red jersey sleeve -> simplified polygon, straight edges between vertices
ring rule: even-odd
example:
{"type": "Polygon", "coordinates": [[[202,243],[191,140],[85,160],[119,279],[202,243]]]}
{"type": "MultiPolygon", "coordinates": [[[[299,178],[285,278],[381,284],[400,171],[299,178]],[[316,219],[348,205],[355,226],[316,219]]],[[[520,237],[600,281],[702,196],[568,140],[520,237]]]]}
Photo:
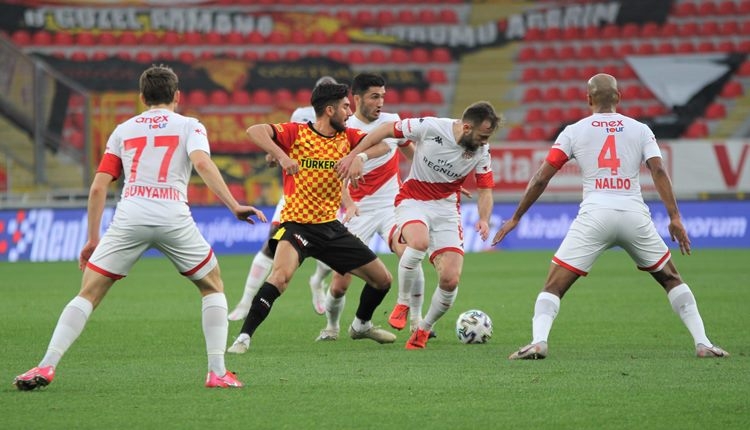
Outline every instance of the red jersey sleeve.
{"type": "Polygon", "coordinates": [[[122,172],[122,160],[114,154],[109,153],[105,153],[102,158],[98,167],[96,171],[98,173],[106,173],[110,175],[115,179],[119,178],[122,172]]]}
{"type": "Polygon", "coordinates": [[[393,124],[394,130],[394,137],[398,139],[404,138],[404,135],[402,127],[402,122],[403,120],[399,121],[397,121],[393,124]]]}
{"type": "Polygon", "coordinates": [[[307,127],[307,124],[290,122],[288,123],[284,123],[270,124],[273,130],[274,134],[272,138],[277,144],[280,147],[287,153],[289,153],[292,145],[299,134],[299,127],[307,127]]]}
{"type": "Polygon", "coordinates": [[[553,146],[550,150],[547,156],[546,161],[551,165],[557,169],[561,169],[565,163],[569,160],[565,152],[556,146],[553,146]]]}
{"type": "Polygon", "coordinates": [[[494,181],[492,171],[486,172],[474,175],[477,183],[477,188],[494,188],[494,181]]]}
{"type": "Polygon", "coordinates": [[[366,133],[359,129],[351,128],[346,129],[347,138],[349,141],[352,148],[356,147],[366,135],[366,133]]]}

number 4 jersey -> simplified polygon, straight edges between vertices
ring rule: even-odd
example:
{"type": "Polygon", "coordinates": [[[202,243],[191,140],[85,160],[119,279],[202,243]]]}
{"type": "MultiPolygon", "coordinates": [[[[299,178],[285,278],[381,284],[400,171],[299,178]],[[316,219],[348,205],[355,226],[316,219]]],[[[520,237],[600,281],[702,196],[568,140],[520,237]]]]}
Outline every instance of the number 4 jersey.
{"type": "Polygon", "coordinates": [[[653,157],[661,157],[661,153],[653,133],[648,126],[629,117],[616,113],[601,113],[592,115],[566,127],[558,137],[548,154],[547,161],[558,170],[570,159],[576,159],[582,174],[583,184],[583,200],[580,206],[581,213],[591,208],[605,208],[645,212],[649,212],[642,198],[639,179],[641,164],[653,157]]]}
{"type": "Polygon", "coordinates": [[[133,225],[161,225],[178,222],[190,217],[190,211],[187,205],[187,187],[193,166],[188,156],[192,151],[201,150],[210,153],[206,129],[197,119],[181,115],[166,109],[151,109],[118,125],[108,140],[104,155],[97,171],[107,173],[117,178],[124,172],[124,183],[120,201],[117,207],[115,218],[133,225]]]}

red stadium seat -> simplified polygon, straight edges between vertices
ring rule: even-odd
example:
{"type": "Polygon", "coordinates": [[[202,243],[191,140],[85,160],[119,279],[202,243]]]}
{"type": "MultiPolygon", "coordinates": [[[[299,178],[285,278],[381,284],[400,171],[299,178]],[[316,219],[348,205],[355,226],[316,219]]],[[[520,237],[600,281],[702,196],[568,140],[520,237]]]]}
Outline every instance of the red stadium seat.
{"type": "Polygon", "coordinates": [[[75,44],[80,47],[85,47],[94,46],[98,43],[97,36],[93,33],[89,31],[85,31],[78,33],[75,37],[75,44]]]}
{"type": "Polygon", "coordinates": [[[380,27],[386,26],[393,25],[396,20],[396,16],[390,8],[384,8],[377,12],[376,21],[380,27]]]}
{"type": "Polygon", "coordinates": [[[544,120],[544,114],[541,108],[531,108],[526,111],[525,122],[529,123],[540,122],[544,120]]]}
{"type": "Polygon", "coordinates": [[[297,104],[302,105],[309,105],[311,101],[312,90],[307,88],[301,88],[294,93],[294,99],[297,104]]]}
{"type": "Polygon", "coordinates": [[[209,97],[208,104],[216,106],[225,106],[230,104],[230,96],[225,91],[217,89],[210,92],[209,97]]]}
{"type": "Polygon", "coordinates": [[[426,74],[426,78],[430,83],[435,84],[441,84],[448,83],[448,78],[445,71],[442,69],[430,69],[426,74]]]}
{"type": "Polygon", "coordinates": [[[581,32],[579,28],[578,27],[570,26],[571,27],[566,27],[564,31],[563,30],[562,38],[565,40],[576,40],[580,38],[581,36],[581,32]]]}
{"type": "Polygon", "coordinates": [[[251,97],[249,92],[243,89],[239,89],[231,92],[230,97],[230,104],[238,106],[245,106],[250,105],[251,101],[251,97]]]}
{"type": "Polygon", "coordinates": [[[272,105],[274,102],[274,98],[270,91],[265,89],[258,89],[254,91],[252,99],[255,105],[268,106],[272,105]]]}
{"type": "Polygon", "coordinates": [[[522,97],[522,101],[528,103],[542,101],[542,90],[538,87],[528,87],[524,92],[522,97]]]}
{"type": "Polygon", "coordinates": [[[697,23],[693,21],[687,21],[689,22],[682,23],[679,27],[678,32],[679,36],[684,37],[691,37],[696,36],[699,32],[699,28],[697,23]]]}
{"type": "Polygon", "coordinates": [[[576,102],[581,102],[586,101],[586,94],[585,90],[581,87],[577,85],[573,86],[570,86],[565,89],[563,93],[563,98],[565,101],[576,102]]]}
{"type": "Polygon", "coordinates": [[[665,106],[661,104],[651,104],[646,107],[644,113],[645,117],[655,117],[666,114],[669,110],[665,106]]]}
{"type": "Polygon", "coordinates": [[[369,62],[375,64],[382,64],[387,62],[388,58],[388,54],[384,50],[376,48],[369,51],[369,62]]]}
{"type": "Polygon", "coordinates": [[[620,55],[616,47],[610,43],[602,43],[597,50],[597,54],[599,58],[607,59],[611,59],[616,58],[620,55]]]}
{"type": "Polygon", "coordinates": [[[512,141],[523,141],[527,140],[524,128],[521,126],[515,126],[509,130],[508,134],[506,138],[507,140],[512,141]]]}
{"type": "Polygon", "coordinates": [[[700,138],[704,138],[708,136],[709,132],[708,126],[705,122],[700,120],[696,120],[696,121],[689,125],[683,135],[684,137],[696,139],[700,138]]]}
{"type": "Polygon", "coordinates": [[[521,62],[525,62],[532,61],[537,59],[537,54],[536,49],[532,46],[525,46],[519,50],[518,55],[518,60],[521,62]]]}
{"type": "Polygon", "coordinates": [[[565,122],[572,123],[576,122],[581,119],[587,116],[590,113],[585,109],[581,107],[575,106],[569,108],[564,111],[564,118],[565,122]]]}
{"type": "Polygon", "coordinates": [[[210,45],[219,46],[225,44],[224,38],[223,37],[220,33],[213,31],[209,32],[204,35],[204,41],[205,43],[210,45]]]}
{"type": "MultiPolygon", "coordinates": [[[[329,43],[330,40],[328,35],[329,34],[322,30],[315,30],[310,34],[309,43],[313,45],[320,45],[324,44],[329,43]]],[[[306,43],[303,41],[299,43],[306,43]]]]}
{"type": "Polygon", "coordinates": [[[570,81],[579,79],[578,78],[578,74],[579,72],[577,67],[575,66],[567,66],[560,70],[560,80],[570,81]]]}
{"type": "Polygon", "coordinates": [[[661,42],[657,45],[655,49],[655,53],[663,55],[666,54],[671,54],[675,52],[675,48],[672,43],[673,42],[667,41],[663,42],[661,42]]]}
{"type": "Polygon", "coordinates": [[[543,127],[539,126],[531,127],[527,135],[527,140],[534,141],[543,141],[548,139],[549,134],[543,127]]]}
{"type": "Polygon", "coordinates": [[[705,118],[711,120],[721,119],[726,117],[727,113],[726,108],[723,104],[715,102],[709,105],[706,109],[705,114],[705,118]]]}
{"type": "Polygon", "coordinates": [[[442,104],[444,102],[443,95],[439,90],[433,89],[428,88],[428,89],[424,91],[423,98],[425,103],[436,105],[442,104]]]}
{"type": "MultiPolygon", "coordinates": [[[[422,25],[427,24],[433,24],[438,22],[438,16],[434,10],[430,9],[423,9],[418,12],[417,19],[422,25]]],[[[404,12],[408,9],[403,9],[404,12]]],[[[417,21],[415,19],[412,23],[417,21]]]]}
{"type": "Polygon", "coordinates": [[[626,40],[638,37],[641,31],[639,25],[631,22],[623,25],[620,36],[622,39],[626,40]]]}
{"type": "Polygon", "coordinates": [[[350,42],[349,37],[347,31],[343,29],[340,29],[336,31],[330,36],[330,43],[337,44],[347,44],[350,42]]]}
{"type": "Polygon", "coordinates": [[[11,41],[15,44],[22,47],[27,46],[32,44],[32,36],[28,31],[24,30],[16,30],[11,37],[11,41]]]}
{"type": "Polygon", "coordinates": [[[539,69],[535,67],[528,67],[523,70],[521,76],[521,82],[527,83],[536,81],[540,79],[541,74],[539,69]]]}
{"type": "Polygon", "coordinates": [[[717,14],[721,16],[728,16],[733,15],[737,13],[737,6],[734,1],[730,0],[723,0],[717,7],[717,14]]]}
{"type": "Polygon", "coordinates": [[[138,51],[135,55],[134,60],[140,63],[146,64],[151,63],[154,61],[154,56],[153,56],[151,51],[138,51]]]}
{"type": "Polygon", "coordinates": [[[453,63],[453,55],[449,49],[440,47],[441,48],[434,48],[432,51],[432,61],[436,63],[453,63]]]}
{"type": "Polygon", "coordinates": [[[295,94],[287,88],[279,88],[274,93],[275,103],[278,105],[285,106],[293,103],[295,99],[295,94]]]}
{"type": "Polygon", "coordinates": [[[727,20],[720,23],[719,29],[719,34],[726,36],[731,36],[740,33],[740,27],[737,21],[731,20],[727,20]]]}
{"type": "Polygon", "coordinates": [[[422,64],[430,62],[430,53],[424,48],[419,47],[412,49],[411,54],[411,61],[415,63],[420,63],[422,64]]]}
{"type": "Polygon", "coordinates": [[[407,104],[418,104],[422,103],[422,96],[419,91],[415,88],[407,88],[402,91],[402,98],[401,102],[407,104]]]}
{"type": "Polygon", "coordinates": [[[662,25],[659,36],[663,38],[669,38],[678,36],[679,27],[676,23],[672,22],[667,22],[662,25]]]}
{"type": "Polygon", "coordinates": [[[551,41],[557,41],[561,39],[562,39],[562,30],[558,27],[548,27],[544,32],[544,40],[551,41]]]}
{"type": "Polygon", "coordinates": [[[616,39],[620,37],[620,27],[615,24],[606,24],[601,30],[600,37],[604,39],[616,39]]]}
{"type": "Polygon", "coordinates": [[[680,41],[675,49],[676,54],[677,53],[685,54],[687,53],[691,53],[695,51],[695,46],[694,46],[692,41],[688,40],[683,40],[685,41],[680,41]]]}
{"type": "Polygon", "coordinates": [[[570,44],[566,44],[568,45],[563,45],[558,53],[559,57],[562,59],[570,59],[577,58],[578,54],[577,50],[575,49],[574,45],[570,44]]]}
{"type": "Polygon", "coordinates": [[[672,14],[678,17],[688,17],[693,16],[697,14],[697,9],[695,4],[691,1],[686,1],[682,2],[675,2],[672,14]]]}
{"type": "Polygon", "coordinates": [[[697,14],[703,17],[712,16],[718,14],[717,5],[712,1],[702,1],[697,7],[697,14]]]}
{"type": "Polygon", "coordinates": [[[53,41],[52,35],[48,32],[43,30],[39,30],[32,35],[31,40],[31,44],[37,46],[42,46],[51,45],[53,41]]]}
{"type": "Polygon", "coordinates": [[[654,38],[659,36],[660,31],[660,27],[658,23],[654,22],[645,22],[641,28],[640,37],[645,38],[654,38]]]}
{"type": "Polygon", "coordinates": [[[745,60],[740,66],[737,71],[737,75],[743,77],[750,77],[750,60],[745,60]]]}
{"type": "Polygon", "coordinates": [[[720,32],[719,26],[717,22],[712,20],[704,20],[699,27],[699,33],[701,36],[705,36],[709,37],[718,35],[720,32]]]}
{"type": "Polygon", "coordinates": [[[196,89],[198,90],[193,90],[188,92],[185,102],[186,105],[192,108],[202,108],[208,104],[208,97],[204,90],[196,89]]]}
{"type": "Polygon", "coordinates": [[[559,79],[558,71],[558,67],[549,67],[542,69],[540,72],[540,80],[549,82],[550,81],[555,81],[559,79]]]}
{"type": "Polygon", "coordinates": [[[351,49],[347,55],[347,59],[348,63],[355,65],[367,64],[367,56],[362,50],[356,49],[351,49]]]}
{"type": "Polygon", "coordinates": [[[549,102],[558,101],[563,99],[562,91],[560,87],[552,85],[544,89],[542,97],[544,101],[549,102]]]}
{"type": "Polygon", "coordinates": [[[727,82],[720,92],[720,96],[726,98],[735,98],[743,95],[744,89],[742,83],[736,80],[732,80],[727,82]]]}
{"type": "Polygon", "coordinates": [[[451,24],[455,24],[459,22],[458,14],[454,9],[448,8],[443,8],[438,13],[438,20],[442,23],[451,24]]]}
{"type": "Polygon", "coordinates": [[[564,113],[562,109],[557,107],[553,107],[548,109],[544,113],[544,120],[549,123],[560,123],[564,121],[564,113]]]}
{"type": "Polygon", "coordinates": [[[237,31],[229,32],[226,36],[226,43],[232,45],[238,46],[240,45],[244,45],[246,42],[245,37],[246,36],[241,33],[237,31]]]}
{"type": "Polygon", "coordinates": [[[405,49],[401,48],[393,48],[390,53],[390,62],[398,64],[407,63],[412,62],[409,53],[405,49]]]}

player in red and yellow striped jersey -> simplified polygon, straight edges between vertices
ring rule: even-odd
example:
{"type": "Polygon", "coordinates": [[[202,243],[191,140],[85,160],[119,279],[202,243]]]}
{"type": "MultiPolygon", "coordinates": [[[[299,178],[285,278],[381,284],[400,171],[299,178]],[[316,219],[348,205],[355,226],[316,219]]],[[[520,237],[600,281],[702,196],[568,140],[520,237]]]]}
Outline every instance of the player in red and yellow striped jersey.
{"type": "Polygon", "coordinates": [[[245,353],[249,347],[251,337],[270,311],[274,301],[285,291],[293,275],[306,257],[315,257],[341,274],[349,272],[366,281],[355,318],[348,331],[353,339],[369,338],[380,343],[393,343],[397,336],[371,324],[372,315],[389,290],[392,278],[382,261],[360,240],[349,232],[335,217],[341,202],[343,184],[335,169],[336,163],[358,145],[365,134],[359,130],[347,128],[345,122],[352,113],[348,96],[348,86],[344,84],[324,84],[315,88],[310,101],[316,112],[316,123],[257,124],[248,128],[247,133],[254,142],[278,161],[283,173],[285,205],[282,211],[280,227],[269,243],[274,253],[273,269],[254,299],[240,334],[228,351],[232,353],[245,353]]]}

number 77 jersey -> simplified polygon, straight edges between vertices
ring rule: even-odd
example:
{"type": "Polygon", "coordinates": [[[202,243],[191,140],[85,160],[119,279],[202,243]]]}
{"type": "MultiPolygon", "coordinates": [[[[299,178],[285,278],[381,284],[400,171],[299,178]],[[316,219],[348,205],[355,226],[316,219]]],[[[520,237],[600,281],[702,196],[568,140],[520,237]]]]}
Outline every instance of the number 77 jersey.
{"type": "Polygon", "coordinates": [[[653,133],[648,126],[629,117],[616,113],[600,113],[592,115],[566,127],[560,134],[550,150],[547,161],[558,169],[570,159],[576,159],[582,174],[583,186],[583,200],[581,204],[581,211],[595,207],[649,212],[642,198],[639,178],[642,163],[653,157],[661,157],[661,153],[653,133]]]}
{"type": "Polygon", "coordinates": [[[129,221],[135,225],[142,221],[150,223],[166,217],[190,217],[190,212],[187,206],[187,187],[192,168],[189,155],[192,151],[202,150],[210,154],[209,144],[205,127],[195,118],[187,117],[165,109],[151,109],[118,125],[109,138],[104,156],[98,170],[118,176],[121,171],[124,175],[124,184],[117,213],[127,214],[129,221]]]}

